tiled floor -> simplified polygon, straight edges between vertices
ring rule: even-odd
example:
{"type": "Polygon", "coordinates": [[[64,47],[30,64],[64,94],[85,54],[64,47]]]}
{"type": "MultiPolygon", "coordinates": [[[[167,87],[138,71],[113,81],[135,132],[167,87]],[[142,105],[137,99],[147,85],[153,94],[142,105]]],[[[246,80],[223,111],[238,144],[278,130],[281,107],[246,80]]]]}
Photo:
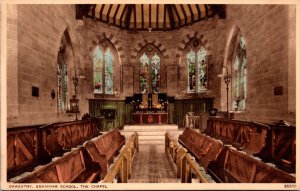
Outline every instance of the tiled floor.
{"type": "Polygon", "coordinates": [[[132,166],[132,175],[128,182],[133,183],[167,183],[180,182],[180,179],[176,179],[176,173],[172,167],[172,164],[165,153],[164,145],[147,144],[139,146],[139,150],[136,154],[132,166]]]}

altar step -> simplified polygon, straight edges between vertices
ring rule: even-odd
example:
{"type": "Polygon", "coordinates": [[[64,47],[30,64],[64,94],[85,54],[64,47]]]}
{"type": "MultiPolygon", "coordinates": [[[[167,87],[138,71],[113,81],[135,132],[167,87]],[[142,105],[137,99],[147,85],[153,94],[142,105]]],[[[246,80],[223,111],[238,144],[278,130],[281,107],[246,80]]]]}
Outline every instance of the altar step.
{"type": "Polygon", "coordinates": [[[139,137],[139,144],[165,144],[165,134],[167,131],[176,133],[178,130],[178,126],[176,125],[125,125],[124,128],[123,132],[122,132],[126,137],[135,132],[137,132],[139,137]]]}

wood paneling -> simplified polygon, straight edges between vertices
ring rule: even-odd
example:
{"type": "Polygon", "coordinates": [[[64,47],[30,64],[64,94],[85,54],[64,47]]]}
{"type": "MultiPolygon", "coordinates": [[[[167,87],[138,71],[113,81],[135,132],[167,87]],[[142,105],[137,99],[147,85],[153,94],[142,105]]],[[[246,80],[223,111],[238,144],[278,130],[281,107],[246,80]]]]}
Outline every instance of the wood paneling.
{"type": "MultiPolygon", "coordinates": [[[[100,134],[99,133],[95,121],[88,120],[86,121],[80,121],[64,123],[47,126],[41,128],[42,131],[43,149],[50,157],[59,156],[65,151],[71,148],[83,143],[83,142],[92,138],[100,134]]],[[[44,158],[47,155],[43,154],[44,158]]]]}
{"type": "Polygon", "coordinates": [[[125,28],[131,30],[147,30],[150,28],[153,30],[173,30],[177,28],[186,26],[192,24],[201,20],[200,15],[208,17],[213,17],[221,12],[224,16],[225,12],[225,6],[218,6],[198,4],[118,4],[98,4],[96,5],[76,5],[76,18],[81,20],[84,16],[92,18],[95,18],[101,22],[108,23],[116,26],[121,28],[125,28]]]}
{"type": "Polygon", "coordinates": [[[230,146],[224,146],[223,150],[218,157],[217,161],[209,166],[209,172],[213,175],[215,179],[221,182],[230,183],[295,183],[295,177],[283,171],[269,165],[248,155],[244,152],[239,151],[234,148],[230,146]]]}
{"type": "Polygon", "coordinates": [[[34,171],[22,177],[17,177],[11,180],[14,182],[21,183],[70,183],[74,182],[79,183],[84,182],[89,183],[87,182],[92,182],[97,179],[97,175],[98,175],[101,169],[93,168],[94,166],[88,163],[85,159],[82,148],[80,148],[70,152],[50,163],[34,170],[34,171]]]}
{"type": "Polygon", "coordinates": [[[174,105],[174,111],[170,111],[169,113],[170,117],[172,117],[174,121],[174,123],[178,125],[180,127],[184,127],[184,119],[187,112],[194,112],[197,114],[201,113],[202,112],[207,112],[211,109],[213,108],[213,98],[199,98],[197,99],[193,99],[179,100],[175,100],[174,105]],[[174,114],[174,116],[172,116],[170,115],[174,114]]]}
{"type": "Polygon", "coordinates": [[[14,130],[10,129],[7,134],[7,165],[8,177],[10,177],[23,170],[21,169],[26,167],[35,163],[38,159],[38,134],[37,127],[30,127],[28,128],[19,128],[14,130]]]}

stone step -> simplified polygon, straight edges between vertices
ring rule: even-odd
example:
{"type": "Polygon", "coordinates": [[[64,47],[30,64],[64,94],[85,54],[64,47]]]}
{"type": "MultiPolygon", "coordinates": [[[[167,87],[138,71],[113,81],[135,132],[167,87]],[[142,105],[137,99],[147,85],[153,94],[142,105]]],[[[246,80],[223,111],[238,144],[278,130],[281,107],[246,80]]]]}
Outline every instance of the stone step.
{"type": "Polygon", "coordinates": [[[164,140],[141,140],[140,142],[139,140],[139,145],[146,145],[144,144],[151,145],[164,145],[165,144],[164,140]]]}
{"type": "Polygon", "coordinates": [[[178,126],[176,125],[125,125],[124,128],[124,132],[131,131],[136,131],[140,132],[147,131],[165,131],[163,132],[170,131],[176,131],[178,130],[178,126]]]}
{"type": "Polygon", "coordinates": [[[151,132],[147,131],[143,131],[145,132],[138,132],[138,135],[141,136],[165,136],[165,132],[161,131],[149,131],[151,132]]]}
{"type": "Polygon", "coordinates": [[[166,138],[163,136],[139,136],[139,141],[144,140],[163,140],[166,138]]]}

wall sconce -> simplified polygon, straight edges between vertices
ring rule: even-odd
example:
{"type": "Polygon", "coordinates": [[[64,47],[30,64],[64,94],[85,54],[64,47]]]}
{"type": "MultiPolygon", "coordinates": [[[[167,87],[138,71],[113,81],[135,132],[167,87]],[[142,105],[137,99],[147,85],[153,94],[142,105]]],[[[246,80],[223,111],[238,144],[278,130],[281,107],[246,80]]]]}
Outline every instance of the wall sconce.
{"type": "Polygon", "coordinates": [[[51,94],[51,98],[54,99],[55,97],[55,92],[52,88],[51,94]]]}
{"type": "Polygon", "coordinates": [[[228,98],[229,84],[231,80],[231,77],[228,72],[228,68],[226,66],[222,65],[222,68],[225,68],[226,72],[225,77],[224,74],[224,70],[221,75],[220,73],[218,76],[219,77],[223,77],[224,75],[224,79],[226,86],[226,91],[227,95],[226,93],[227,101],[227,118],[229,118],[229,102],[228,98]]]}

